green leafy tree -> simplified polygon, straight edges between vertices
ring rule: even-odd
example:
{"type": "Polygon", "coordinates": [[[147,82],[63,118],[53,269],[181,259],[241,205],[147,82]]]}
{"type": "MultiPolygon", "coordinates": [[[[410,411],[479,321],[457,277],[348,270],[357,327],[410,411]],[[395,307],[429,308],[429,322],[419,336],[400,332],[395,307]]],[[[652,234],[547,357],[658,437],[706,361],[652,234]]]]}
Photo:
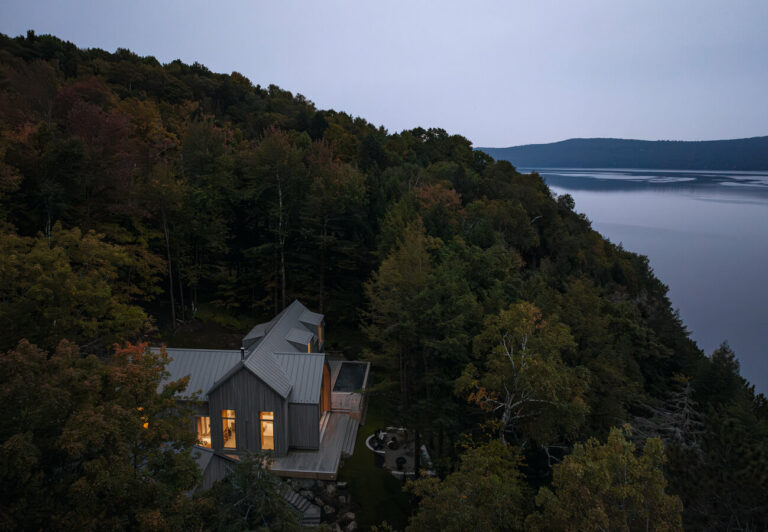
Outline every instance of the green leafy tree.
{"type": "Polygon", "coordinates": [[[768,525],[768,421],[757,414],[754,402],[745,397],[710,411],[706,417],[706,432],[697,439],[699,446],[694,450],[678,447],[671,448],[669,470],[675,475],[672,479],[676,491],[680,493],[686,508],[685,517],[686,527],[705,530],[765,530],[768,525]]]}
{"type": "Polygon", "coordinates": [[[400,408],[407,409],[413,400],[414,386],[411,379],[417,359],[420,337],[419,316],[423,309],[419,306],[418,295],[424,290],[433,267],[433,262],[430,252],[439,246],[439,241],[426,235],[420,220],[406,229],[399,244],[383,261],[379,269],[365,286],[370,307],[365,328],[367,334],[377,347],[377,353],[371,357],[396,379],[390,382],[398,388],[400,408]]]}
{"type": "Polygon", "coordinates": [[[57,339],[66,336],[82,346],[100,347],[138,333],[147,327],[148,317],[142,309],[132,303],[141,273],[147,274],[149,284],[154,277],[154,272],[122,247],[105,242],[102,236],[92,232],[84,233],[78,229],[66,230],[56,223],[50,237],[27,238],[10,233],[0,233],[0,319],[5,324],[0,335],[0,347],[8,349],[23,336],[48,349],[56,345],[57,339]],[[136,281],[128,281],[132,272],[136,281]]]}
{"type": "Polygon", "coordinates": [[[222,531],[270,530],[286,532],[300,530],[296,513],[281,496],[284,487],[279,478],[270,473],[266,465],[267,457],[258,455],[246,455],[234,464],[228,476],[203,495],[206,504],[212,511],[205,524],[206,529],[222,531]]]}
{"type": "Polygon", "coordinates": [[[639,456],[630,440],[629,425],[623,429],[613,428],[605,445],[593,438],[582,444],[578,444],[562,463],[554,466],[552,489],[543,486],[536,497],[536,503],[540,510],[528,516],[525,522],[527,531],[560,530],[564,531],[653,530],[682,530],[681,505],[678,497],[665,493],[667,485],[663,470],[665,459],[663,443],[657,439],[649,439],[639,456]]]}
{"type": "Polygon", "coordinates": [[[196,438],[189,419],[190,412],[176,402],[173,395],[186,387],[186,380],[164,384],[166,357],[149,353],[143,345],[118,348],[110,363],[103,363],[94,356],[82,357],[75,345],[63,340],[51,355],[22,340],[15,349],[0,355],[0,397],[7,410],[0,423],[0,529],[35,529],[127,530],[132,529],[178,530],[195,517],[194,509],[185,493],[199,482],[199,472],[190,452],[196,438]]]}
{"type": "Polygon", "coordinates": [[[739,365],[735,354],[725,342],[713,352],[699,379],[698,395],[707,406],[702,419],[694,418],[696,434],[695,445],[684,445],[685,441],[668,447],[670,480],[676,492],[680,494],[685,507],[684,520],[686,528],[705,530],[762,530],[768,528],[768,417],[764,395],[755,395],[754,390],[739,374],[739,365]]]}
{"type": "Polygon", "coordinates": [[[534,305],[522,301],[487,318],[483,330],[475,339],[475,356],[481,366],[469,364],[456,384],[457,392],[482,408],[497,415],[499,436],[504,444],[510,434],[523,446],[530,440],[545,446],[561,441],[561,437],[575,437],[588,409],[581,396],[587,388],[588,376],[585,370],[570,368],[562,362],[561,353],[574,347],[567,327],[555,321],[546,320],[534,305]]]}
{"type": "Polygon", "coordinates": [[[411,519],[407,530],[418,531],[522,530],[529,496],[523,477],[520,472],[521,458],[515,449],[495,440],[485,445],[467,450],[461,457],[458,469],[442,480],[436,477],[431,477],[409,482],[406,489],[420,498],[418,509],[411,519]]]}
{"type": "Polygon", "coordinates": [[[294,143],[286,132],[273,128],[268,130],[256,148],[253,155],[253,170],[256,178],[252,182],[251,196],[262,203],[266,215],[265,224],[271,240],[259,246],[250,256],[272,268],[265,277],[273,279],[274,293],[272,299],[275,309],[283,309],[288,303],[288,280],[290,246],[297,233],[299,223],[302,200],[306,192],[306,169],[303,162],[303,152],[294,143]]]}
{"type": "MultiPolygon", "coordinates": [[[[328,304],[328,294],[329,284],[338,286],[352,273],[360,269],[364,240],[368,229],[364,224],[367,199],[366,194],[364,176],[349,165],[337,159],[328,143],[317,141],[312,143],[307,154],[308,169],[311,181],[302,214],[302,227],[310,228],[311,249],[316,257],[317,275],[312,285],[316,287],[313,299],[317,299],[319,312],[325,312],[328,304]]],[[[346,291],[336,289],[333,293],[336,299],[344,296],[346,291]]]]}

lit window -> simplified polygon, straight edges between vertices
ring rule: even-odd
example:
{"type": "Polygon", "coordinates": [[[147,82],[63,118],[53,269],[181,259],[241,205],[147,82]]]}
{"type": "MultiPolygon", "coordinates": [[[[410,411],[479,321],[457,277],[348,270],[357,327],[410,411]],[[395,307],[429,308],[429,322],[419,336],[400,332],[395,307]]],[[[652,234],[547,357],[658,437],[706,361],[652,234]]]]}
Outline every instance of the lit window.
{"type": "Polygon", "coordinates": [[[261,446],[262,450],[274,450],[274,412],[260,412],[261,436],[261,446]]]}
{"type": "Polygon", "coordinates": [[[311,353],[311,342],[308,342],[307,347],[307,353],[311,353]]]}
{"type": "Polygon", "coordinates": [[[205,416],[198,416],[196,419],[197,436],[198,444],[204,447],[211,448],[210,418],[211,417],[205,416]]]}
{"type": "Polygon", "coordinates": [[[222,410],[221,412],[224,448],[229,448],[233,449],[236,448],[236,429],[235,410],[222,410]]]}

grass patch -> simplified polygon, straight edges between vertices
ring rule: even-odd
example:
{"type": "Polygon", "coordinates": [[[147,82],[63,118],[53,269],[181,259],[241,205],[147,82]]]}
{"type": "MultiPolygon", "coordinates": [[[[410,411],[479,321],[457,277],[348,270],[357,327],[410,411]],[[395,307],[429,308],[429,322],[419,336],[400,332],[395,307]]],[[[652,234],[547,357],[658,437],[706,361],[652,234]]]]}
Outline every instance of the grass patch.
{"type": "Polygon", "coordinates": [[[403,530],[407,524],[411,506],[410,497],[402,490],[403,482],[395,478],[389,473],[375,464],[374,455],[365,445],[365,439],[378,428],[393,424],[394,417],[386,409],[387,404],[384,396],[368,396],[369,406],[365,423],[358,431],[354,454],[345,463],[339,473],[338,480],[348,482],[348,488],[354,505],[358,524],[362,530],[366,530],[385,521],[396,529],[403,530]]]}

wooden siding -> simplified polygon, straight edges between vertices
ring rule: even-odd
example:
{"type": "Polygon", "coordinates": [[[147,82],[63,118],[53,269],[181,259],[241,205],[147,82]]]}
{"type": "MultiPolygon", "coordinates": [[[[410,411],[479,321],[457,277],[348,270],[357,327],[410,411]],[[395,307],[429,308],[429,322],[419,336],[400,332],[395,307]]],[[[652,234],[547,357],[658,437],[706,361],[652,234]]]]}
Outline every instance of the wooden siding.
{"type": "Polygon", "coordinates": [[[288,449],[288,402],[273,390],[268,385],[245,368],[242,368],[209,394],[209,403],[211,422],[212,447],[216,450],[223,450],[223,444],[221,410],[235,410],[236,418],[236,443],[238,451],[250,450],[255,451],[261,450],[259,414],[262,410],[274,412],[274,424],[275,454],[284,455],[288,449]]]}
{"type": "Polygon", "coordinates": [[[289,404],[289,443],[290,447],[302,449],[318,449],[320,444],[319,437],[319,409],[317,404],[289,404]]]}
{"type": "Polygon", "coordinates": [[[211,488],[215,482],[223,479],[231,470],[234,464],[232,460],[217,455],[213,455],[202,476],[202,481],[198,489],[200,491],[205,491],[211,488]]]}
{"type": "Polygon", "coordinates": [[[330,373],[328,365],[324,363],[323,368],[323,372],[321,388],[320,411],[323,412],[327,411],[331,409],[331,404],[330,373]]]}

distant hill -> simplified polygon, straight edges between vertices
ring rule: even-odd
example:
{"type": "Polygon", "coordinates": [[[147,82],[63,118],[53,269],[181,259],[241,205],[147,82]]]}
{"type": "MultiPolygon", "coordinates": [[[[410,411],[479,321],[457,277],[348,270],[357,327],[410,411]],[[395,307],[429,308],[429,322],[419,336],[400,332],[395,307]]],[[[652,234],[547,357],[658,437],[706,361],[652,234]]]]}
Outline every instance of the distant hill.
{"type": "Polygon", "coordinates": [[[704,141],[652,141],[604,138],[583,139],[579,138],[546,144],[535,144],[503,148],[477,148],[497,159],[507,160],[516,166],[526,168],[562,167],[593,168],[689,169],[694,170],[768,170],[768,136],[741,139],[704,141]]]}

